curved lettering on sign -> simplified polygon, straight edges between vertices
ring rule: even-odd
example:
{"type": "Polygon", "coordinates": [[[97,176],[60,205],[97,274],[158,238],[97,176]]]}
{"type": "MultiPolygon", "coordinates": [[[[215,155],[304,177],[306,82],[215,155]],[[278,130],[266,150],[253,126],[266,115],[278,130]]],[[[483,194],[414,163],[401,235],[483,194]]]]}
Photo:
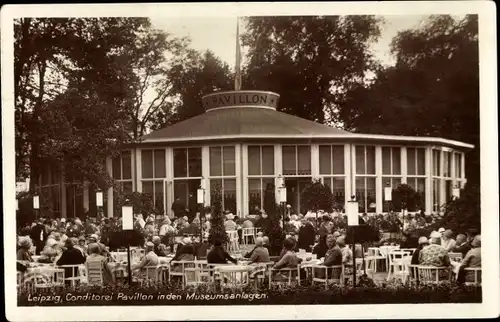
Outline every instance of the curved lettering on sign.
{"type": "Polygon", "coordinates": [[[279,94],[263,91],[230,91],[228,92],[219,92],[207,95],[202,98],[203,104],[205,111],[218,108],[229,107],[259,107],[276,109],[279,97],[279,94]]]}

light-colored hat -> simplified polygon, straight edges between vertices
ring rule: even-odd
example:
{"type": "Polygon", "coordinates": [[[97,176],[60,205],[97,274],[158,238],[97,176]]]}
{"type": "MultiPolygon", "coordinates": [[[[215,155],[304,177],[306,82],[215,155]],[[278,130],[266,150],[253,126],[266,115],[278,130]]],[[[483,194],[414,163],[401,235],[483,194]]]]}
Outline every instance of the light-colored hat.
{"type": "Polygon", "coordinates": [[[182,244],[187,245],[192,243],[192,241],[190,237],[184,237],[182,240],[182,244]]]}
{"type": "Polygon", "coordinates": [[[148,223],[154,222],[154,219],[152,217],[148,217],[146,221],[148,223]]]}
{"type": "Polygon", "coordinates": [[[33,246],[32,240],[27,236],[23,237],[20,237],[18,242],[20,247],[22,247],[29,248],[33,246]]]}
{"type": "Polygon", "coordinates": [[[146,247],[153,248],[154,246],[155,245],[151,242],[147,242],[146,245],[146,247]]]}
{"type": "Polygon", "coordinates": [[[189,217],[185,216],[182,218],[184,221],[188,221],[188,218],[189,217]]]}
{"type": "Polygon", "coordinates": [[[48,238],[46,242],[46,246],[49,247],[53,247],[53,246],[57,245],[57,241],[56,240],[52,238],[48,238]]]}
{"type": "Polygon", "coordinates": [[[429,242],[427,238],[428,237],[423,236],[418,239],[418,244],[420,245],[424,244],[428,244],[429,242]]]}
{"type": "Polygon", "coordinates": [[[60,221],[61,222],[65,223],[66,222],[66,218],[61,218],[60,221]]]}
{"type": "Polygon", "coordinates": [[[233,220],[234,219],[234,215],[231,213],[229,214],[225,217],[229,220],[233,220]]]}
{"type": "Polygon", "coordinates": [[[441,233],[445,232],[445,228],[439,228],[438,232],[441,233]]]}
{"type": "Polygon", "coordinates": [[[441,234],[438,232],[434,231],[430,234],[429,238],[433,239],[434,238],[441,238],[441,234]]]}
{"type": "Polygon", "coordinates": [[[170,219],[167,217],[165,217],[163,221],[163,224],[167,224],[170,225],[171,223],[170,219]]]}
{"type": "Polygon", "coordinates": [[[98,240],[98,236],[95,234],[93,234],[89,237],[92,239],[98,240]]]}
{"type": "Polygon", "coordinates": [[[444,236],[448,238],[450,238],[454,235],[453,234],[452,230],[448,229],[446,230],[442,233],[443,235],[444,236]]]}
{"type": "Polygon", "coordinates": [[[158,243],[161,242],[161,238],[158,236],[153,236],[152,238],[152,242],[154,243],[158,243]]]}
{"type": "Polygon", "coordinates": [[[472,247],[481,247],[481,235],[476,235],[472,241],[471,244],[472,247]]]}

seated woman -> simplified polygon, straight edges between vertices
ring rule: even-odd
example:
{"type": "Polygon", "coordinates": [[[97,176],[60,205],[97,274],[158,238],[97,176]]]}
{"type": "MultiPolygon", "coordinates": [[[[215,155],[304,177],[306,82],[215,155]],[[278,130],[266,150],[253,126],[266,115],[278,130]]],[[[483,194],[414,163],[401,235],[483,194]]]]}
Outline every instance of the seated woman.
{"type": "Polygon", "coordinates": [[[53,263],[59,258],[62,253],[62,249],[58,248],[58,243],[53,239],[47,239],[46,244],[41,253],[40,252],[41,257],[39,258],[38,262],[43,263],[53,263]]]}
{"type": "Polygon", "coordinates": [[[260,238],[256,238],[255,245],[256,245],[252,252],[249,261],[250,264],[255,263],[262,263],[269,262],[270,260],[269,253],[268,249],[263,246],[264,242],[263,238],[259,237],[260,238]]]}
{"type": "Polygon", "coordinates": [[[325,257],[326,252],[327,250],[327,246],[326,242],[327,236],[321,236],[319,240],[319,243],[313,247],[312,254],[318,255],[317,256],[318,259],[324,257],[325,257]]]}
{"type": "MultiPolygon", "coordinates": [[[[471,243],[472,248],[468,252],[460,264],[459,273],[457,280],[458,283],[462,283],[468,281],[474,281],[474,275],[473,277],[474,272],[469,272],[466,274],[465,268],[481,268],[481,235],[476,235],[471,243]]],[[[479,277],[480,279],[480,274],[479,277]]]]}
{"type": "MultiPolygon", "coordinates": [[[[293,268],[297,268],[297,266],[301,263],[302,259],[298,258],[294,250],[296,244],[295,240],[291,238],[286,238],[283,243],[283,249],[280,256],[280,260],[273,266],[273,269],[293,268]]],[[[287,280],[290,273],[287,272],[282,274],[280,273],[275,274],[275,280],[287,280]]],[[[297,273],[294,270],[292,273],[292,277],[296,276],[297,273]]]]}
{"type": "Polygon", "coordinates": [[[101,262],[102,267],[103,271],[103,279],[105,284],[110,284],[108,283],[114,282],[114,275],[112,274],[110,269],[108,265],[108,258],[100,254],[101,250],[99,244],[95,243],[90,243],[88,246],[88,251],[89,255],[87,256],[86,263],[93,261],[97,261],[101,262]]]}
{"type": "Polygon", "coordinates": [[[18,243],[19,247],[17,251],[17,270],[21,271],[22,272],[26,271],[29,264],[30,263],[34,262],[34,261],[31,255],[30,250],[33,246],[33,244],[31,240],[28,236],[24,237],[20,237],[18,243]]]}
{"type": "MultiPolygon", "coordinates": [[[[66,248],[59,259],[56,263],[58,266],[65,265],[78,265],[84,263],[86,259],[85,258],[80,250],[74,247],[77,243],[77,238],[68,238],[65,243],[66,248]]],[[[74,270],[71,268],[65,268],[65,278],[69,278],[74,277],[73,274],[74,270]]],[[[70,280],[66,280],[66,284],[70,284],[70,280]]]]}
{"type": "MultiPolygon", "coordinates": [[[[178,246],[176,254],[172,260],[173,261],[194,261],[196,252],[191,240],[189,237],[184,237],[180,245],[178,246]]],[[[179,272],[182,270],[182,266],[178,264],[175,264],[170,268],[174,271],[179,272]]],[[[186,266],[184,267],[189,267],[194,265],[189,265],[191,266],[186,266]]]]}
{"type": "Polygon", "coordinates": [[[229,261],[235,264],[237,263],[237,260],[231,257],[224,248],[223,249],[222,242],[219,240],[214,240],[214,245],[207,255],[207,263],[220,264],[227,264],[228,262],[229,261]]]}

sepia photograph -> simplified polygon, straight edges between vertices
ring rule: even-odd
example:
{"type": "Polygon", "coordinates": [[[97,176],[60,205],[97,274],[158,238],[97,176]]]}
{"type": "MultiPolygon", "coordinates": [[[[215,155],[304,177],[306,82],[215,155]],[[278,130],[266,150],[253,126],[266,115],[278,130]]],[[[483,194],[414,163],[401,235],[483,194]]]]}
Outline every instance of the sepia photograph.
{"type": "Polygon", "coordinates": [[[491,1],[435,2],[431,4],[407,2],[245,4],[241,3],[6,6],[2,8],[2,115],[5,273],[8,319],[21,321],[159,319],[208,319],[480,317],[499,316],[498,173],[495,7],[491,1]],[[164,307],[163,312],[139,313],[149,307],[164,307]]]}

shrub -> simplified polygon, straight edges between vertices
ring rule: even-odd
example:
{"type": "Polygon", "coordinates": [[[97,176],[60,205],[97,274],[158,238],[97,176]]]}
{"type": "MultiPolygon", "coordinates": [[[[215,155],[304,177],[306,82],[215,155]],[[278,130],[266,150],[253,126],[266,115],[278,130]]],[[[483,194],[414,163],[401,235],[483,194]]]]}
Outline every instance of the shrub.
{"type": "Polygon", "coordinates": [[[323,210],[329,213],[332,212],[332,207],[334,204],[334,198],[332,193],[329,187],[323,184],[318,180],[314,180],[309,184],[307,185],[301,194],[301,208],[307,211],[317,212],[319,210],[323,210]]]}
{"type": "Polygon", "coordinates": [[[279,255],[281,250],[283,241],[285,237],[283,230],[280,226],[280,220],[281,216],[279,212],[279,208],[276,203],[274,185],[270,184],[266,187],[264,198],[264,209],[266,213],[269,217],[269,225],[264,234],[269,237],[271,245],[270,246],[270,256],[279,255]]]}
{"type": "Polygon", "coordinates": [[[212,197],[211,222],[209,234],[209,241],[212,245],[216,240],[220,240],[222,243],[226,243],[229,241],[224,225],[224,219],[222,213],[222,195],[220,186],[216,186],[212,192],[212,197]]]}

